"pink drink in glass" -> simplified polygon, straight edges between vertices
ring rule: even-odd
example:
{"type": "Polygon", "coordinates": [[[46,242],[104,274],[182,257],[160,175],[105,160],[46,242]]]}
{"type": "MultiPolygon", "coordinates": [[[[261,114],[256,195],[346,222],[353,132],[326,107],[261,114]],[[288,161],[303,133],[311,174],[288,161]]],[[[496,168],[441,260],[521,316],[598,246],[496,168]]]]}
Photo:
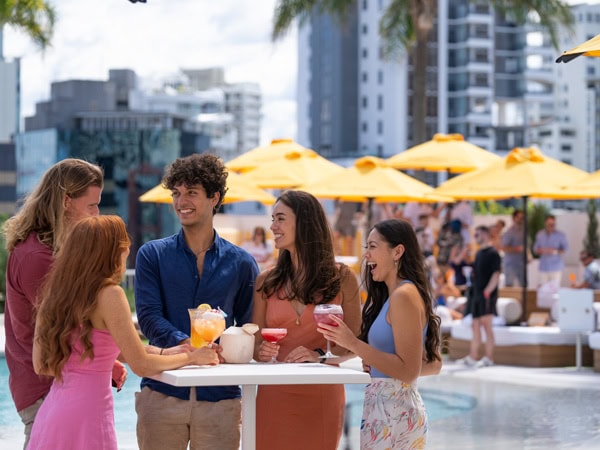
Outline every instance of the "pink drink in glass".
{"type": "MultiPolygon", "coordinates": [[[[262,328],[261,331],[261,335],[263,339],[271,343],[276,343],[283,339],[287,334],[287,328],[262,328]]],[[[272,356],[270,363],[274,363],[277,362],[276,357],[272,356]]]]}
{"type": "Polygon", "coordinates": [[[283,328],[263,328],[261,331],[261,336],[269,342],[273,343],[277,343],[287,335],[287,329],[283,328]]]}
{"type": "MultiPolygon", "coordinates": [[[[344,314],[341,305],[335,304],[319,304],[321,305],[316,305],[313,314],[315,322],[335,326],[339,325],[329,317],[331,315],[343,320],[344,314]]],[[[327,340],[327,351],[324,357],[327,358],[333,358],[338,357],[332,353],[330,349],[331,345],[329,340],[327,340]]]]}

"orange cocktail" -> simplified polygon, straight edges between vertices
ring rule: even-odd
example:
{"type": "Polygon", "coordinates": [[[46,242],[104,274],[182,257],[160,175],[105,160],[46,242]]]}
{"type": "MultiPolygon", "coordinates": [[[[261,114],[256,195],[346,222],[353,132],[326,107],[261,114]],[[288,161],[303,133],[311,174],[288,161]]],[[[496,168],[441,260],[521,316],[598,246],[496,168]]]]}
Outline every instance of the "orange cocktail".
{"type": "Polygon", "coordinates": [[[225,314],[219,309],[189,309],[191,330],[191,345],[196,348],[202,347],[212,343],[221,336],[226,327],[225,318],[225,314]]]}

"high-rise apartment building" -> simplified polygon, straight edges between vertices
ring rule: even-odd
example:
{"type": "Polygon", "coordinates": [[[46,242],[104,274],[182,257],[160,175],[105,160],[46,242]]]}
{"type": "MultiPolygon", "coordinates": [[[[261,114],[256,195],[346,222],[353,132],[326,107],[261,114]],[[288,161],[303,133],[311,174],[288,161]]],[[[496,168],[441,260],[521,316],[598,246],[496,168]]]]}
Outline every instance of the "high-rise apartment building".
{"type": "Polygon", "coordinates": [[[2,53],[2,33],[0,29],[0,213],[13,214],[16,210],[16,170],[14,136],[19,132],[20,124],[20,59],[9,61],[5,60],[2,53]]]}
{"type": "MultiPolygon", "coordinates": [[[[507,15],[497,13],[486,1],[456,0],[440,0],[428,48],[426,129],[428,137],[437,132],[460,133],[470,142],[502,155],[517,146],[539,145],[546,154],[587,170],[597,169],[598,153],[595,142],[596,114],[594,82],[600,74],[600,58],[581,58],[566,65],[553,62],[560,52],[552,47],[547,33],[534,23],[518,26],[507,15]]],[[[384,57],[379,32],[379,20],[390,0],[359,0],[352,20],[340,24],[324,16],[314,15],[300,28],[298,56],[298,141],[326,155],[340,158],[366,154],[388,157],[412,146],[412,60],[402,50],[391,59],[384,57]],[[324,79],[329,81],[328,86],[346,86],[345,107],[330,109],[323,92],[324,79]],[[341,138],[357,133],[356,147],[341,145],[341,138]],[[339,45],[340,36],[344,36],[344,45],[339,45]],[[332,134],[316,132],[324,128],[332,134]],[[348,114],[354,107],[357,114],[348,114]]],[[[575,5],[576,36],[564,33],[560,43],[561,50],[569,49],[599,32],[600,5],[575,5]]]]}
{"type": "Polygon", "coordinates": [[[234,83],[226,83],[223,68],[208,68],[206,69],[182,69],[182,74],[188,79],[183,82],[182,89],[186,91],[196,92],[209,90],[220,89],[224,92],[224,112],[233,115],[233,124],[237,132],[237,145],[234,157],[258,146],[260,141],[260,131],[262,96],[259,84],[254,82],[234,83]]]}

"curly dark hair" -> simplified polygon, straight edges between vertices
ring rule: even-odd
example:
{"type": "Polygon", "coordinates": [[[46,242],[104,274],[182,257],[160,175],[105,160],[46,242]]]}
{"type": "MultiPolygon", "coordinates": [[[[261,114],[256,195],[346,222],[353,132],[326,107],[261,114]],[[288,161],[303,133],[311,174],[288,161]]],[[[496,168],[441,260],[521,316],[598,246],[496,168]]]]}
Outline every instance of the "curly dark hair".
{"type": "Polygon", "coordinates": [[[298,268],[293,267],[291,255],[288,250],[280,250],[276,266],[268,273],[262,285],[258,288],[267,298],[283,289],[283,299],[297,299],[305,304],[315,304],[328,303],[339,293],[341,286],[341,276],[335,260],[332,235],[324,210],[318,200],[310,194],[302,191],[288,190],[280,195],[277,200],[292,209],[296,217],[295,227],[295,247],[298,263],[298,268]]]}
{"type": "Polygon", "coordinates": [[[196,185],[201,185],[204,189],[208,198],[212,198],[216,193],[220,194],[219,200],[213,210],[213,214],[216,214],[222,204],[227,191],[226,182],[228,175],[227,170],[223,162],[218,156],[208,153],[194,154],[189,156],[177,159],[167,167],[162,183],[164,187],[170,190],[179,185],[183,185],[189,188],[196,185]]]}
{"type": "MultiPolygon", "coordinates": [[[[397,276],[402,279],[409,280],[415,285],[423,301],[428,328],[425,341],[426,359],[428,363],[436,360],[442,360],[439,354],[440,342],[440,319],[433,310],[433,301],[427,277],[424,258],[419,246],[416,235],[411,224],[404,220],[390,219],[378,223],[373,227],[393,249],[400,244],[404,245],[405,251],[398,265],[397,276]]],[[[390,294],[385,282],[374,281],[369,266],[364,265],[363,278],[367,292],[367,298],[363,309],[361,330],[359,338],[366,342],[370,328],[383,307],[390,294]]]]}

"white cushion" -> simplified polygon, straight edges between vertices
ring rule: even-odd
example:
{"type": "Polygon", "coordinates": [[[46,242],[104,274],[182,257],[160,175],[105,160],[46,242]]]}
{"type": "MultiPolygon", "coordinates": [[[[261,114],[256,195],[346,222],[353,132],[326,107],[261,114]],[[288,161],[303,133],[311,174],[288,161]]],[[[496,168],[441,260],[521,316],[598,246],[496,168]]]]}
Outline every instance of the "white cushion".
{"type": "Polygon", "coordinates": [[[522,313],[522,308],[521,303],[517,300],[513,298],[499,297],[497,301],[497,307],[496,307],[498,316],[503,317],[506,323],[513,323],[519,321],[522,313]]]}
{"type": "Polygon", "coordinates": [[[600,350],[600,332],[594,332],[596,333],[591,333],[588,338],[589,343],[589,347],[595,350],[598,349],[600,350]]]}
{"type": "MultiPolygon", "coordinates": [[[[576,341],[576,333],[572,332],[561,332],[558,327],[528,327],[512,326],[502,327],[494,326],[494,338],[496,346],[531,345],[575,345],[576,341]]],[[[451,337],[457,339],[470,341],[472,337],[471,325],[460,322],[454,322],[451,329],[451,337]]],[[[587,344],[588,338],[586,334],[582,334],[582,343],[587,344]]],[[[482,329],[482,340],[485,341],[485,333],[482,329]]]]}

